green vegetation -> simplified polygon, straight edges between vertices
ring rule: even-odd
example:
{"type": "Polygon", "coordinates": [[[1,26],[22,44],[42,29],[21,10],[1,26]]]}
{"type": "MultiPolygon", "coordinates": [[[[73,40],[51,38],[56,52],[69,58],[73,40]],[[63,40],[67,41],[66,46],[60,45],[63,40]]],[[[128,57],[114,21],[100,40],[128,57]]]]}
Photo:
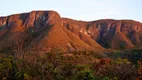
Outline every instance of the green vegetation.
{"type": "MultiPolygon", "coordinates": [[[[94,52],[82,51],[84,52],[80,51],[79,52],[69,53],[45,53],[44,55],[40,56],[34,55],[34,53],[29,53],[24,56],[25,57],[20,58],[16,58],[13,56],[9,54],[0,54],[0,80],[135,80],[139,75],[137,74],[139,74],[137,69],[138,69],[135,63],[133,63],[133,59],[136,60],[138,60],[138,58],[133,58],[131,59],[127,54],[127,58],[126,59],[126,54],[121,54],[127,51],[121,51],[109,52],[105,54],[102,54],[98,55],[98,54],[94,52]],[[107,58],[103,58],[107,56],[107,58]]],[[[136,56],[140,55],[141,50],[131,50],[135,52],[132,54],[130,55],[137,55],[136,56]],[[136,52],[138,53],[136,54],[135,51],[136,52]]]]}

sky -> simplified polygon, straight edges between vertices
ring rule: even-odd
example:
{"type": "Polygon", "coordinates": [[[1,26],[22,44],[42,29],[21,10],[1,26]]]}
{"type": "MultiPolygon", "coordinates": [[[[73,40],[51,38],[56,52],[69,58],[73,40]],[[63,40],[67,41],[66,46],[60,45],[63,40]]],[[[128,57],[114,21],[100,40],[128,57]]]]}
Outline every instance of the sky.
{"type": "Polygon", "coordinates": [[[53,10],[58,12],[61,16],[62,17],[73,18],[71,19],[82,20],[89,21],[101,19],[130,19],[142,22],[142,0],[1,0],[0,3],[0,16],[5,16],[13,14],[21,13],[25,12],[29,12],[35,10],[53,10]]]}

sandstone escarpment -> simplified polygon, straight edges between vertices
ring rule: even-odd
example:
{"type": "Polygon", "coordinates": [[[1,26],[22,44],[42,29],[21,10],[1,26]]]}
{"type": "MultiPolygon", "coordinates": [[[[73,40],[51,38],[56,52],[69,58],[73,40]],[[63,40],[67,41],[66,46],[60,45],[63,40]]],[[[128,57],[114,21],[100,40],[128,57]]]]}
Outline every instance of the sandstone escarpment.
{"type": "Polygon", "coordinates": [[[65,26],[71,31],[79,36],[80,35],[83,33],[84,34],[87,36],[91,37],[93,40],[98,42],[99,44],[105,48],[111,48],[120,49],[120,47],[127,48],[132,48],[136,46],[140,46],[141,45],[142,27],[141,29],[142,25],[140,22],[138,22],[131,20],[110,20],[112,19],[101,20],[89,22],[77,21],[69,19],[63,19],[64,21],[65,26]]]}
{"type": "Polygon", "coordinates": [[[25,46],[29,48],[34,48],[47,52],[55,50],[56,51],[70,51],[96,50],[101,50],[105,48],[122,49],[137,47],[141,47],[142,35],[142,23],[136,21],[130,20],[114,20],[110,19],[94,21],[87,22],[85,21],[79,21],[66,18],[62,18],[57,12],[53,11],[33,11],[28,13],[16,14],[5,17],[0,17],[0,47],[3,48],[8,48],[12,47],[14,43],[18,42],[19,43],[29,43],[25,46]]]}

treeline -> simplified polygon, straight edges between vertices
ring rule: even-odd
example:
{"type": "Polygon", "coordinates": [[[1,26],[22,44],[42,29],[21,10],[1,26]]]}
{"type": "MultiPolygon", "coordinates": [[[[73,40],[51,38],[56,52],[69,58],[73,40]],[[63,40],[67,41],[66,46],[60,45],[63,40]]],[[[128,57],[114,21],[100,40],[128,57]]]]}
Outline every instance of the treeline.
{"type": "Polygon", "coordinates": [[[137,79],[139,80],[141,77],[141,65],[142,65],[140,60],[141,56],[140,57],[141,50],[137,50],[135,49],[128,53],[125,53],[128,51],[122,51],[108,52],[104,54],[100,54],[93,52],[84,51],[68,53],[44,53],[46,54],[40,56],[35,55],[32,53],[28,53],[24,55],[24,57],[15,58],[15,56],[8,54],[0,54],[0,80],[133,80],[137,79]],[[139,63],[137,62],[138,60],[139,62],[139,63]]]}

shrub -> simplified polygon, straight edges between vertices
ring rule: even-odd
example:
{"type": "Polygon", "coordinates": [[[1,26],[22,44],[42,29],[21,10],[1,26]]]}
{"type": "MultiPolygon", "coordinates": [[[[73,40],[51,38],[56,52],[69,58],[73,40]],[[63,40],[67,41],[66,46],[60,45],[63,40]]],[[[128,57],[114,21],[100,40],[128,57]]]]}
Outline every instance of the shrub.
{"type": "Polygon", "coordinates": [[[108,77],[109,79],[113,79],[114,80],[115,77],[115,79],[124,80],[135,80],[138,75],[137,73],[138,73],[134,65],[129,62],[129,61],[125,59],[119,59],[121,58],[117,59],[116,60],[111,62],[111,64],[107,65],[105,65],[97,70],[96,69],[94,74],[96,78],[97,76],[99,79],[103,79],[104,77],[108,77]]]}
{"type": "Polygon", "coordinates": [[[89,69],[87,69],[77,72],[73,79],[74,80],[94,80],[95,79],[93,73],[93,71],[89,69]]]}

